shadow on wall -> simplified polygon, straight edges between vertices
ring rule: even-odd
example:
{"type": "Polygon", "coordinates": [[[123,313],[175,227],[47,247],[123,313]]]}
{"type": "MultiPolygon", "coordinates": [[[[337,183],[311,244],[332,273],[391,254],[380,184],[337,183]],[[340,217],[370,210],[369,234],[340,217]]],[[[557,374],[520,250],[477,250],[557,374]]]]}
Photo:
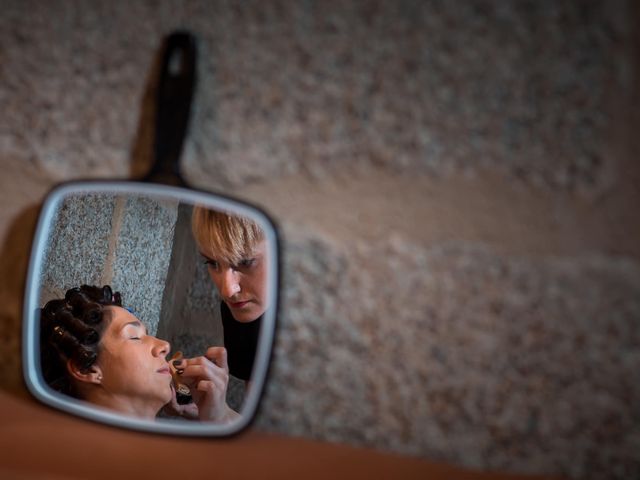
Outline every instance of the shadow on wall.
{"type": "Polygon", "coordinates": [[[171,343],[173,351],[181,350],[187,357],[201,355],[210,345],[223,345],[223,332],[219,306],[220,300],[210,281],[206,267],[200,256],[191,231],[191,223],[192,205],[179,204],[177,214],[171,251],[171,257],[166,278],[157,332],[157,336],[167,339],[171,343]]]}
{"type": "Polygon", "coordinates": [[[8,228],[5,240],[0,251],[0,343],[3,354],[3,361],[0,366],[0,389],[13,394],[27,395],[22,378],[21,349],[22,301],[24,295],[24,287],[32,240],[39,211],[39,205],[33,205],[18,214],[8,228]]]}

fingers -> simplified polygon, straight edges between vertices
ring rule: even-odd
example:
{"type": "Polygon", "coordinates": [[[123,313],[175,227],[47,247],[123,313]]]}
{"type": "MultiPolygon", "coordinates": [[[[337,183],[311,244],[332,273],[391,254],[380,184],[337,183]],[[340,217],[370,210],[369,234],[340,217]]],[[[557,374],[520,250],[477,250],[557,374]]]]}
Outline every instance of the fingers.
{"type": "Polygon", "coordinates": [[[212,394],[216,392],[216,390],[219,390],[221,386],[214,381],[204,380],[202,380],[197,383],[196,389],[201,392],[206,393],[212,394]]]}
{"type": "Polygon", "coordinates": [[[215,378],[211,380],[199,380],[194,388],[201,398],[203,403],[202,404],[204,408],[213,408],[217,411],[221,406],[226,405],[226,391],[227,383],[218,378],[215,378]]]}
{"type": "Polygon", "coordinates": [[[208,382],[212,383],[220,389],[226,389],[228,382],[228,374],[222,369],[214,365],[210,368],[200,365],[191,365],[186,368],[182,376],[187,378],[197,385],[200,382],[208,382]]]}
{"type": "Polygon", "coordinates": [[[226,385],[222,386],[215,381],[201,380],[196,387],[196,393],[201,397],[198,413],[200,420],[220,422],[228,422],[228,413],[230,410],[226,402],[225,396],[226,392],[226,385]]]}
{"type": "Polygon", "coordinates": [[[227,353],[226,349],[223,347],[209,347],[205,353],[205,357],[214,363],[228,372],[227,353]]]}
{"type": "Polygon", "coordinates": [[[217,365],[204,357],[197,357],[193,359],[183,360],[178,371],[182,373],[178,374],[186,382],[191,381],[192,384],[200,380],[210,380],[218,382],[225,385],[228,383],[228,370],[217,365]]]}
{"type": "Polygon", "coordinates": [[[197,419],[199,414],[198,407],[195,403],[191,403],[184,405],[180,405],[177,401],[176,393],[175,388],[171,384],[172,397],[169,403],[165,405],[164,410],[168,415],[175,416],[180,416],[186,419],[193,420],[197,419]]]}
{"type": "Polygon", "coordinates": [[[175,388],[174,387],[172,383],[170,386],[172,394],[171,400],[169,402],[170,406],[176,409],[178,406],[175,388]]]}
{"type": "Polygon", "coordinates": [[[227,350],[223,347],[209,347],[204,356],[183,359],[172,363],[183,382],[188,385],[192,394],[193,402],[197,407],[197,415],[200,420],[215,421],[223,421],[226,417],[229,408],[226,402],[226,395],[229,378],[227,359],[227,350]]]}
{"type": "Polygon", "coordinates": [[[197,365],[209,362],[210,363],[228,372],[227,350],[223,347],[209,347],[204,356],[189,358],[184,358],[172,361],[172,363],[177,370],[179,374],[182,374],[184,369],[192,365],[197,365]]]}

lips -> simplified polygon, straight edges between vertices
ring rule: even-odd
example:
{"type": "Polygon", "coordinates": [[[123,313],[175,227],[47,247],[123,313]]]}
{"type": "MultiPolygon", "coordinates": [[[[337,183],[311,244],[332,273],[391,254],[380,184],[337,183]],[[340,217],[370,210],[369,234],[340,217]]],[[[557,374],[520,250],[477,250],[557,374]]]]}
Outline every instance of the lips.
{"type": "Polygon", "coordinates": [[[166,374],[170,375],[171,374],[170,367],[169,369],[168,365],[157,370],[157,372],[162,374],[166,374]]]}
{"type": "Polygon", "coordinates": [[[238,309],[243,307],[249,304],[251,302],[249,301],[243,301],[239,302],[227,302],[230,308],[238,309]]]}

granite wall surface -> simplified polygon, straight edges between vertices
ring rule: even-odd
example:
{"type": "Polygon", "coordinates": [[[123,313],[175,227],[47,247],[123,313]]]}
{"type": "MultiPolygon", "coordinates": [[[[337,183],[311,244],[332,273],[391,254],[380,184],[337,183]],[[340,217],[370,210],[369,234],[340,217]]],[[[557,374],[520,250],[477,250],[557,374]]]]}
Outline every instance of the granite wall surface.
{"type": "Polygon", "coordinates": [[[146,322],[150,332],[156,332],[161,318],[161,308],[164,289],[168,275],[177,214],[177,201],[160,201],[144,197],[128,197],[124,203],[118,233],[110,283],[123,293],[126,306],[130,307],[142,321],[146,322]]]}
{"type": "Polygon", "coordinates": [[[170,275],[169,264],[173,247],[177,208],[176,203],[131,196],[126,197],[103,194],[88,194],[82,193],[66,198],[62,201],[53,219],[42,277],[41,305],[53,298],[63,298],[68,289],[82,285],[109,285],[115,290],[123,293],[123,305],[132,310],[146,324],[149,331],[154,335],[162,317],[161,313],[167,275],[170,275]]]}
{"type": "Polygon", "coordinates": [[[67,290],[84,284],[93,285],[111,284],[110,279],[104,278],[107,270],[111,273],[117,234],[112,228],[114,216],[119,217],[121,213],[116,212],[116,200],[113,195],[95,194],[88,195],[66,197],[61,201],[53,217],[50,233],[45,239],[46,243],[44,265],[41,277],[41,285],[40,304],[43,305],[51,299],[64,297],[67,290]]]}
{"type": "MultiPolygon", "coordinates": [[[[190,132],[183,156],[184,174],[196,186],[220,191],[261,203],[283,227],[285,277],[282,309],[270,380],[256,426],[269,431],[374,447],[484,469],[560,473],[575,478],[634,478],[640,476],[640,255],[638,131],[637,6],[627,1],[446,2],[442,1],[265,1],[49,2],[2,0],[0,21],[0,139],[1,184],[0,335],[3,351],[19,353],[20,301],[30,235],[39,201],[54,182],[83,177],[125,177],[143,172],[149,155],[149,112],[156,52],[162,35],[183,27],[197,34],[200,49],[199,80],[190,132]]],[[[20,371],[14,362],[0,365],[2,388],[21,392],[20,371]]]]}

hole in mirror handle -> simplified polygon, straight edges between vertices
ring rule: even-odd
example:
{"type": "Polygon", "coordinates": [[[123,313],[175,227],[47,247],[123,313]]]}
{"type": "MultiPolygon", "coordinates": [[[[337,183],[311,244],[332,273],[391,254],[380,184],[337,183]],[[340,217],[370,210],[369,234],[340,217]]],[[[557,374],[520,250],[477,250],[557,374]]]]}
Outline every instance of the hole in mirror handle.
{"type": "Polygon", "coordinates": [[[153,144],[153,163],[148,173],[142,181],[182,186],[186,186],[180,172],[180,158],[183,144],[188,129],[192,100],[196,82],[196,41],[194,36],[186,31],[177,31],[172,33],[165,38],[156,95],[154,135],[153,144]]]}

